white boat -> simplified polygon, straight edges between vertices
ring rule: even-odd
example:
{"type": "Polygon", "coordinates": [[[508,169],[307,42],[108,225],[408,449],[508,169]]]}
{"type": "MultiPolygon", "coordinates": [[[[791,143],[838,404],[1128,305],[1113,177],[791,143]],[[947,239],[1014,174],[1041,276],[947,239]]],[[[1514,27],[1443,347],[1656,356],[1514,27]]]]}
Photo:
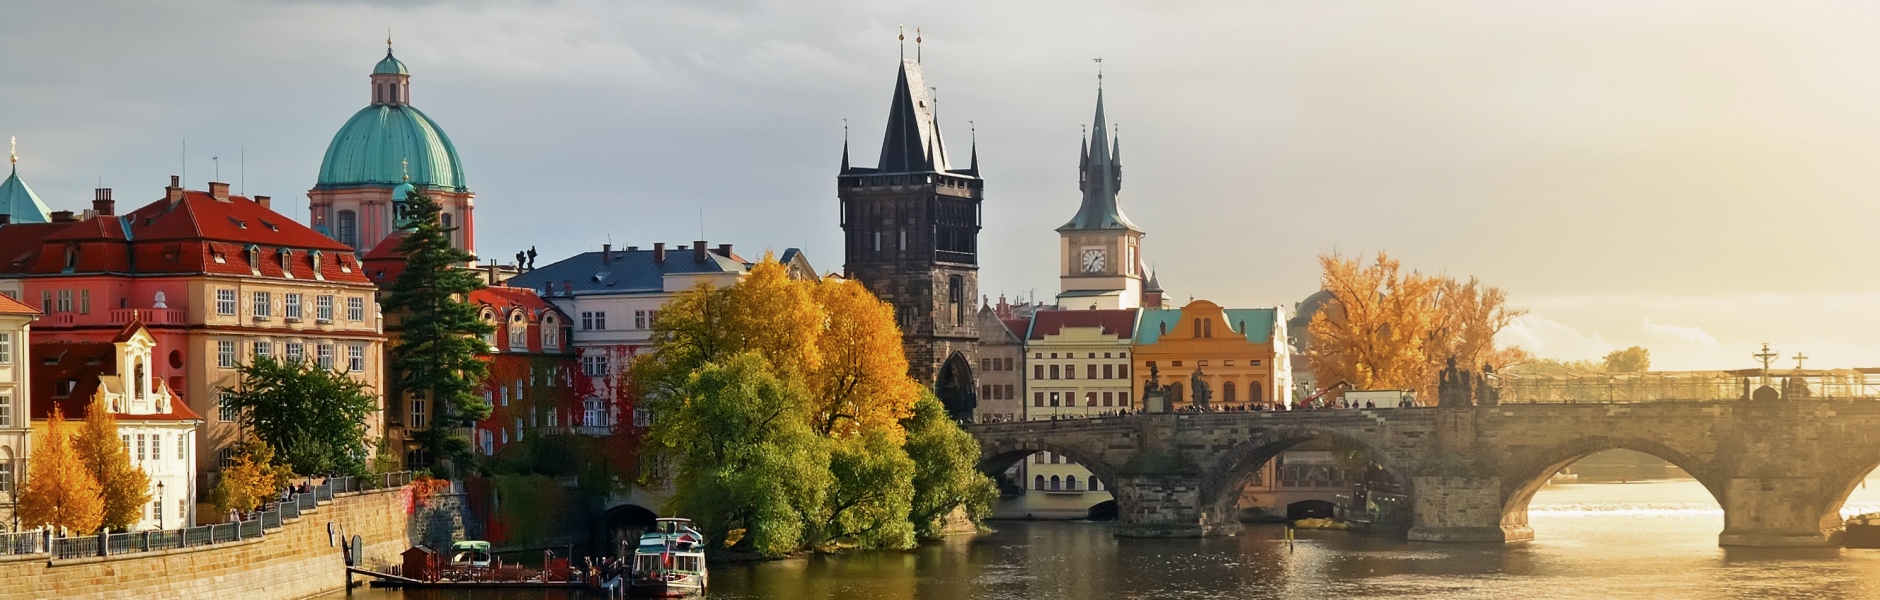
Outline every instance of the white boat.
{"type": "Polygon", "coordinates": [[[651,597],[681,597],[703,594],[709,586],[704,551],[706,538],[693,528],[690,520],[679,518],[663,518],[656,521],[654,530],[641,536],[633,554],[629,590],[633,595],[651,597]]]}

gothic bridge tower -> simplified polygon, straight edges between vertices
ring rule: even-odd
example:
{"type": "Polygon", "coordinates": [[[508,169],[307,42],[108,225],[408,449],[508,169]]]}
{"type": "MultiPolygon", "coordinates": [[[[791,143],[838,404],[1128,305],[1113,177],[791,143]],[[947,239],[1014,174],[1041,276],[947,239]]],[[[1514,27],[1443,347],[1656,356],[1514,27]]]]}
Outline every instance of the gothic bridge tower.
{"type": "Polygon", "coordinates": [[[894,307],[912,377],[932,387],[954,417],[969,418],[976,403],[974,368],[977,350],[977,246],[983,189],[974,148],[970,165],[961,170],[950,163],[936,117],[935,105],[923,80],[920,62],[902,58],[878,163],[875,168],[851,167],[845,140],[837,188],[845,246],[845,274],[894,307]]]}

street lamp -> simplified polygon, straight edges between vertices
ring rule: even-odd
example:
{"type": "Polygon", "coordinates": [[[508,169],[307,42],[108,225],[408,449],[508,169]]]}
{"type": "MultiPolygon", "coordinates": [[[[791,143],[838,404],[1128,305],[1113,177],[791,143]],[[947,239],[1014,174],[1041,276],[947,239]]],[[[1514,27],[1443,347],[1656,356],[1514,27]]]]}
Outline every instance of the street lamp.
{"type": "Polygon", "coordinates": [[[164,530],[164,522],[163,505],[166,500],[164,493],[165,484],[160,480],[156,486],[157,491],[156,510],[159,521],[159,531],[164,530]]]}

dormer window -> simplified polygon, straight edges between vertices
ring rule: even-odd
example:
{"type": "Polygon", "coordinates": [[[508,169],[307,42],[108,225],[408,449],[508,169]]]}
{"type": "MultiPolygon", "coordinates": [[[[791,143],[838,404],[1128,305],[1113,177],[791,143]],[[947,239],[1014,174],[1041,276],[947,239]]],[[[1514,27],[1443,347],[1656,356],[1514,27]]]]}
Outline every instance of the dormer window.
{"type": "Polygon", "coordinates": [[[495,330],[497,325],[494,313],[486,308],[479,318],[491,327],[490,331],[481,335],[482,340],[484,341],[489,351],[493,352],[497,349],[495,343],[496,337],[495,330]]]}
{"type": "Polygon", "coordinates": [[[281,269],[284,277],[293,279],[292,250],[288,248],[280,248],[278,253],[281,269]]]}
{"type": "Polygon", "coordinates": [[[318,250],[311,250],[309,253],[309,258],[312,269],[313,276],[317,279],[323,279],[322,266],[322,253],[318,250]]]}
{"type": "Polygon", "coordinates": [[[253,275],[259,275],[259,248],[255,245],[250,245],[245,248],[247,261],[253,275]]]}
{"type": "Polygon", "coordinates": [[[527,351],[528,325],[524,311],[518,310],[512,314],[509,320],[508,331],[509,345],[513,351],[527,351]]]}
{"type": "Polygon", "coordinates": [[[541,325],[542,331],[542,344],[543,350],[548,351],[560,350],[560,332],[557,319],[551,313],[543,317],[541,325]]]}

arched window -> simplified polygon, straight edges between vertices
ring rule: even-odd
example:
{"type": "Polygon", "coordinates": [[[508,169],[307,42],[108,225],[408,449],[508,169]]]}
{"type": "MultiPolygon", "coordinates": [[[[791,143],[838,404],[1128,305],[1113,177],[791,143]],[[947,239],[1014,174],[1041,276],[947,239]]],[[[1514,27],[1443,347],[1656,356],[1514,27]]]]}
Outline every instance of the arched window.
{"type": "Polygon", "coordinates": [[[1235,383],[1231,381],[1227,381],[1222,384],[1222,398],[1224,402],[1232,403],[1237,401],[1236,394],[1236,388],[1235,383]]]}
{"type": "Polygon", "coordinates": [[[146,377],[146,369],[144,361],[140,360],[135,364],[134,375],[134,388],[136,398],[140,400],[146,398],[148,387],[148,381],[146,377]]]}
{"type": "Polygon", "coordinates": [[[528,325],[523,311],[518,310],[512,314],[509,320],[508,331],[509,344],[513,350],[527,350],[528,325]]]}
{"type": "Polygon", "coordinates": [[[1088,481],[1090,491],[1102,491],[1102,486],[1101,481],[1093,476],[1088,481]]]}
{"type": "Polygon", "coordinates": [[[1203,337],[1212,338],[1212,321],[1210,317],[1209,319],[1203,319],[1203,337]]]}
{"type": "Polygon", "coordinates": [[[1052,475],[1049,482],[1050,486],[1049,489],[1053,491],[1061,490],[1062,481],[1060,477],[1056,475],[1052,475]]]}
{"type": "Polygon", "coordinates": [[[1073,475],[1066,476],[1065,485],[1066,490],[1074,491],[1078,489],[1077,485],[1078,483],[1077,478],[1073,475]]]}
{"type": "Polygon", "coordinates": [[[1249,383],[1248,390],[1248,401],[1257,403],[1262,401],[1262,387],[1259,382],[1249,383]]]}
{"type": "Polygon", "coordinates": [[[353,248],[359,249],[357,214],[350,210],[343,210],[338,212],[336,218],[337,240],[341,243],[353,248]]]}
{"type": "Polygon", "coordinates": [[[1041,474],[1035,476],[1034,483],[1034,489],[1041,491],[1045,490],[1045,477],[1041,474]]]}
{"type": "Polygon", "coordinates": [[[544,350],[558,350],[560,347],[560,339],[558,323],[553,314],[544,315],[541,326],[542,330],[542,345],[544,350]]]}
{"type": "Polygon", "coordinates": [[[1202,326],[1201,319],[1198,318],[1192,321],[1192,337],[1197,338],[1202,337],[1202,326]]]}
{"type": "Polygon", "coordinates": [[[493,352],[496,348],[496,335],[494,332],[498,323],[492,310],[485,309],[479,318],[491,327],[491,331],[481,336],[488,348],[493,352]]]}

